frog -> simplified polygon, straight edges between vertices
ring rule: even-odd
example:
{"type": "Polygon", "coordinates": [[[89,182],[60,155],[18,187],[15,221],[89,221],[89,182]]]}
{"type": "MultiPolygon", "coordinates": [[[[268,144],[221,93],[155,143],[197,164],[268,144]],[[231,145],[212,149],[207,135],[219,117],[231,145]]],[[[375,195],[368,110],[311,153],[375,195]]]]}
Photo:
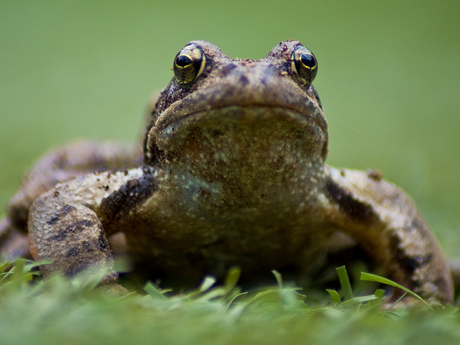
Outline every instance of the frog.
{"type": "Polygon", "coordinates": [[[122,291],[118,273],[114,267],[114,257],[119,251],[127,254],[137,270],[149,279],[168,279],[184,286],[196,286],[207,274],[222,279],[232,267],[240,267],[243,280],[262,280],[274,269],[300,280],[310,275],[321,266],[337,234],[350,238],[391,279],[433,303],[452,303],[454,294],[452,278],[440,245],[412,199],[400,188],[385,180],[380,172],[337,169],[325,164],[328,153],[328,126],[321,101],[313,83],[318,71],[317,57],[297,40],[282,41],[260,60],[230,59],[214,44],[199,40],[188,42],[173,59],[173,79],[159,95],[148,117],[143,139],[139,149],[108,142],[78,142],[49,153],[36,164],[8,206],[6,216],[0,223],[1,254],[31,255],[39,264],[44,279],[57,274],[70,278],[88,272],[101,272],[101,285],[122,291]]]}

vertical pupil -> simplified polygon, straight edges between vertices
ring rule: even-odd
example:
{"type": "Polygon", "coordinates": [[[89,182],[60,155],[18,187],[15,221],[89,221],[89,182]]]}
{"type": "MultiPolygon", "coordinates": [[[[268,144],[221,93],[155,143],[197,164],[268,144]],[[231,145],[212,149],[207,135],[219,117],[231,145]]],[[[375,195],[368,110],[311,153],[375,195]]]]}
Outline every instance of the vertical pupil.
{"type": "Polygon", "coordinates": [[[304,65],[308,67],[313,68],[315,65],[315,60],[312,55],[303,54],[301,57],[301,60],[304,65]]]}
{"type": "Polygon", "coordinates": [[[189,57],[184,55],[180,55],[176,60],[176,65],[181,66],[179,67],[184,67],[191,64],[192,62],[192,61],[189,57]]]}

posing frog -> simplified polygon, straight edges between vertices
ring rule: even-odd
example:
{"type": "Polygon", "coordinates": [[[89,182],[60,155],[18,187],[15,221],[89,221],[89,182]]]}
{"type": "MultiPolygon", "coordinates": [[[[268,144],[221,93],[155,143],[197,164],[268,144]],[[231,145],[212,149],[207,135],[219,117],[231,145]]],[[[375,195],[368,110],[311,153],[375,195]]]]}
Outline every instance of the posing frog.
{"type": "Polygon", "coordinates": [[[332,237],[338,232],[348,235],[395,281],[411,289],[429,301],[453,302],[453,286],[450,272],[439,245],[411,199],[401,190],[384,180],[380,173],[333,169],[325,164],[328,148],[328,129],[320,99],[312,83],[317,73],[318,63],[313,53],[297,41],[290,40],[279,44],[264,58],[258,61],[230,59],[215,46],[203,41],[191,41],[176,56],[173,63],[174,77],[159,97],[148,121],[141,154],[122,145],[106,143],[81,142],[67,146],[44,157],[31,171],[22,188],[9,204],[7,216],[0,224],[3,254],[25,253],[25,235],[27,231],[31,254],[35,260],[52,262],[40,267],[45,278],[57,273],[73,276],[83,271],[104,271],[103,285],[121,291],[113,264],[113,253],[126,248],[138,271],[151,279],[163,278],[187,286],[196,284],[207,274],[223,277],[231,266],[241,266],[243,280],[260,280],[275,269],[301,279],[308,276],[324,259],[332,237]]]}

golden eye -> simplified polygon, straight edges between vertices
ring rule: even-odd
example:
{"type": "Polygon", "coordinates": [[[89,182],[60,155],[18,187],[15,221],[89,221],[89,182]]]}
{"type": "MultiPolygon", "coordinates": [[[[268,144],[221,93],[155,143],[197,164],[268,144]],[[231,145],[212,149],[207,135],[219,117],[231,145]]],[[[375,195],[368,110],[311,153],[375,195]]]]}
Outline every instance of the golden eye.
{"type": "Polygon", "coordinates": [[[196,80],[202,72],[206,64],[206,59],[204,54],[198,46],[194,44],[190,44],[183,48],[176,56],[174,60],[173,70],[176,78],[177,82],[183,86],[186,86],[196,80]]]}
{"type": "Polygon", "coordinates": [[[316,58],[312,52],[302,45],[298,45],[294,50],[291,57],[292,58],[291,65],[293,70],[296,71],[299,76],[303,82],[303,86],[304,85],[313,81],[317,73],[318,68],[318,64],[316,58]]]}

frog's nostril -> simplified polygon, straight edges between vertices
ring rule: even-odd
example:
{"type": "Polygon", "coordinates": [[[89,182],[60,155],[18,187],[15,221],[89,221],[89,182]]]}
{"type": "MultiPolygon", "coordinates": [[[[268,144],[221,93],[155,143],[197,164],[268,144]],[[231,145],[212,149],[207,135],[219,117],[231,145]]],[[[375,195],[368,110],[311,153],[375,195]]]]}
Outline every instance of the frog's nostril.
{"type": "Polygon", "coordinates": [[[249,84],[249,80],[247,76],[243,74],[239,78],[239,82],[241,86],[247,86],[245,85],[249,84]]]}

